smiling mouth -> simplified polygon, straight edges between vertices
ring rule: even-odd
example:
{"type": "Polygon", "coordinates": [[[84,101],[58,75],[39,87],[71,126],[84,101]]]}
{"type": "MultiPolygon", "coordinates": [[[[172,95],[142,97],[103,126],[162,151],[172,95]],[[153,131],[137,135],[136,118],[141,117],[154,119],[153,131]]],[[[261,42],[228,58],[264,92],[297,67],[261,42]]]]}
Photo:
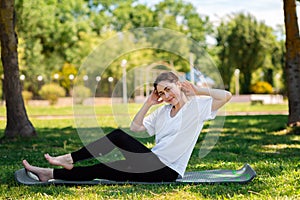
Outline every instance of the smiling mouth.
{"type": "Polygon", "coordinates": [[[173,100],[175,98],[173,97],[168,99],[167,98],[167,102],[169,102],[173,100]]]}

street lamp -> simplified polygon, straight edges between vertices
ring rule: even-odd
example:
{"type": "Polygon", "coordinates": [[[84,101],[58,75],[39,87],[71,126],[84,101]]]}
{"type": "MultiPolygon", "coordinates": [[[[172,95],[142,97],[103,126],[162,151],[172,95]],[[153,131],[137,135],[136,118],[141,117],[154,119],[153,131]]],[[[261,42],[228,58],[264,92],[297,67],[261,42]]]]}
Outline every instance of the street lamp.
{"type": "Polygon", "coordinates": [[[194,72],[195,73],[194,69],[193,60],[193,54],[191,53],[190,52],[189,57],[190,61],[189,59],[190,65],[190,82],[194,84],[195,82],[195,81],[194,78],[195,80],[194,74],[195,76],[194,72]]]}
{"type": "Polygon", "coordinates": [[[56,82],[59,78],[59,74],[57,73],[55,73],[53,77],[54,77],[54,78],[56,82]]]}
{"type": "Polygon", "coordinates": [[[24,85],[25,75],[21,74],[23,75],[20,75],[21,85],[21,90],[23,90],[24,85]]]}
{"type": "Polygon", "coordinates": [[[41,75],[40,74],[37,78],[37,79],[40,83],[43,79],[43,76],[41,75]]]}
{"type": "Polygon", "coordinates": [[[73,74],[70,74],[69,77],[70,81],[73,81],[75,77],[73,74]]]}
{"type": "Polygon", "coordinates": [[[114,77],[108,77],[109,87],[109,92],[111,96],[112,94],[112,83],[114,79],[112,78],[114,77]]]}
{"type": "Polygon", "coordinates": [[[126,68],[127,60],[125,59],[123,59],[121,63],[121,65],[123,72],[122,80],[123,84],[123,103],[127,103],[127,85],[126,72],[126,68]]]}
{"type": "Polygon", "coordinates": [[[97,83],[101,81],[101,77],[100,76],[96,76],[96,79],[97,83]]]}
{"type": "Polygon", "coordinates": [[[85,75],[83,76],[84,86],[87,86],[87,82],[89,78],[88,75],[85,75]]]}
{"type": "Polygon", "coordinates": [[[58,83],[59,78],[59,74],[57,73],[56,72],[53,76],[54,80],[54,83],[58,83]]]}
{"type": "Polygon", "coordinates": [[[265,75],[263,71],[260,73],[261,82],[262,81],[264,81],[264,75],[265,75]]]}
{"type": "Polygon", "coordinates": [[[109,77],[108,80],[111,84],[112,83],[114,79],[112,78],[114,77],[109,77]]]}
{"type": "Polygon", "coordinates": [[[71,91],[73,88],[73,81],[75,77],[73,74],[70,74],[69,76],[70,84],[69,95],[72,96],[71,92],[73,91],[71,91]]]}
{"type": "Polygon", "coordinates": [[[281,75],[278,73],[276,73],[275,78],[276,81],[275,86],[276,93],[278,93],[280,89],[280,81],[281,75]]]}
{"type": "Polygon", "coordinates": [[[23,75],[20,75],[20,80],[23,81],[25,80],[25,75],[21,74],[23,75]]]}
{"type": "Polygon", "coordinates": [[[41,88],[41,85],[43,80],[43,76],[41,75],[40,74],[37,78],[38,82],[38,90],[42,89],[41,88]]]}
{"type": "Polygon", "coordinates": [[[84,81],[87,81],[88,79],[88,75],[84,75],[83,78],[84,81]]]}
{"type": "Polygon", "coordinates": [[[235,77],[235,95],[237,95],[238,97],[239,93],[239,80],[240,70],[239,69],[235,69],[234,73],[235,77]]]}

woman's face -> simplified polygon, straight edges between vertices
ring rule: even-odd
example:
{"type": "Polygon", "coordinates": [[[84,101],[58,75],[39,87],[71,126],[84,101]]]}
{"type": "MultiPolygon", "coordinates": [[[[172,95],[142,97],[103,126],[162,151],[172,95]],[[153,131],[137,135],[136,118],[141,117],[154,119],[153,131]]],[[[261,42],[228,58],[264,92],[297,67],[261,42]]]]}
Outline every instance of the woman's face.
{"type": "Polygon", "coordinates": [[[173,105],[174,105],[178,104],[181,98],[181,93],[180,86],[179,82],[175,83],[173,83],[166,81],[162,81],[157,84],[157,93],[159,97],[161,97],[164,102],[169,103],[173,105]]]}

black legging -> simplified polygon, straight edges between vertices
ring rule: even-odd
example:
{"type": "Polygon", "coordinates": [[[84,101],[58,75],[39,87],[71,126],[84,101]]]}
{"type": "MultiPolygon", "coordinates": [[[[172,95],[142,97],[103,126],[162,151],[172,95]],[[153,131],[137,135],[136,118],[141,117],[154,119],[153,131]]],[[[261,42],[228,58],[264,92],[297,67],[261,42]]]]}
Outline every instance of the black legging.
{"type": "Polygon", "coordinates": [[[117,148],[121,151],[125,159],[116,161],[109,163],[101,163],[90,166],[78,167],[74,167],[70,170],[64,169],[54,169],[54,179],[73,180],[82,181],[95,179],[95,178],[119,181],[132,181],[149,182],[174,181],[178,177],[178,173],[162,163],[153,152],[131,136],[119,129],[116,129],[107,135],[75,152],[71,153],[74,163],[83,160],[101,156],[106,154],[117,148]]]}

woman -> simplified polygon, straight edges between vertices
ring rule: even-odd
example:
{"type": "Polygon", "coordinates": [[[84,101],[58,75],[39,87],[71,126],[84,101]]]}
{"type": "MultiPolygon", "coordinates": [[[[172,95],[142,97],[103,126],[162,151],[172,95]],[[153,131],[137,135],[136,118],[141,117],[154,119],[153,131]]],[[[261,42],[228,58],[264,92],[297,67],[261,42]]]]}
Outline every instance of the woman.
{"type": "Polygon", "coordinates": [[[51,165],[63,166],[59,169],[42,168],[30,165],[26,160],[23,160],[24,167],[29,171],[37,175],[41,181],[47,181],[51,179],[76,180],[78,181],[91,180],[97,178],[119,181],[164,182],[174,181],[179,177],[183,176],[194,146],[201,131],[205,120],[213,119],[215,117],[217,110],[230,100],[231,93],[223,90],[202,88],[197,87],[188,81],[180,82],[177,76],[171,72],[166,72],[159,75],[154,82],[154,90],[134,118],[129,129],[134,132],[147,131],[150,136],[155,135],[155,146],[150,150],[138,141],[121,130],[117,129],[108,134],[104,137],[74,152],[60,156],[55,157],[45,154],[45,157],[51,165]],[[72,166],[77,162],[106,154],[117,147],[121,151],[125,159],[120,160],[109,163],[101,163],[90,166],[78,167],[72,166]],[[166,103],[147,116],[146,115],[151,107],[164,102],[166,103]]]}

